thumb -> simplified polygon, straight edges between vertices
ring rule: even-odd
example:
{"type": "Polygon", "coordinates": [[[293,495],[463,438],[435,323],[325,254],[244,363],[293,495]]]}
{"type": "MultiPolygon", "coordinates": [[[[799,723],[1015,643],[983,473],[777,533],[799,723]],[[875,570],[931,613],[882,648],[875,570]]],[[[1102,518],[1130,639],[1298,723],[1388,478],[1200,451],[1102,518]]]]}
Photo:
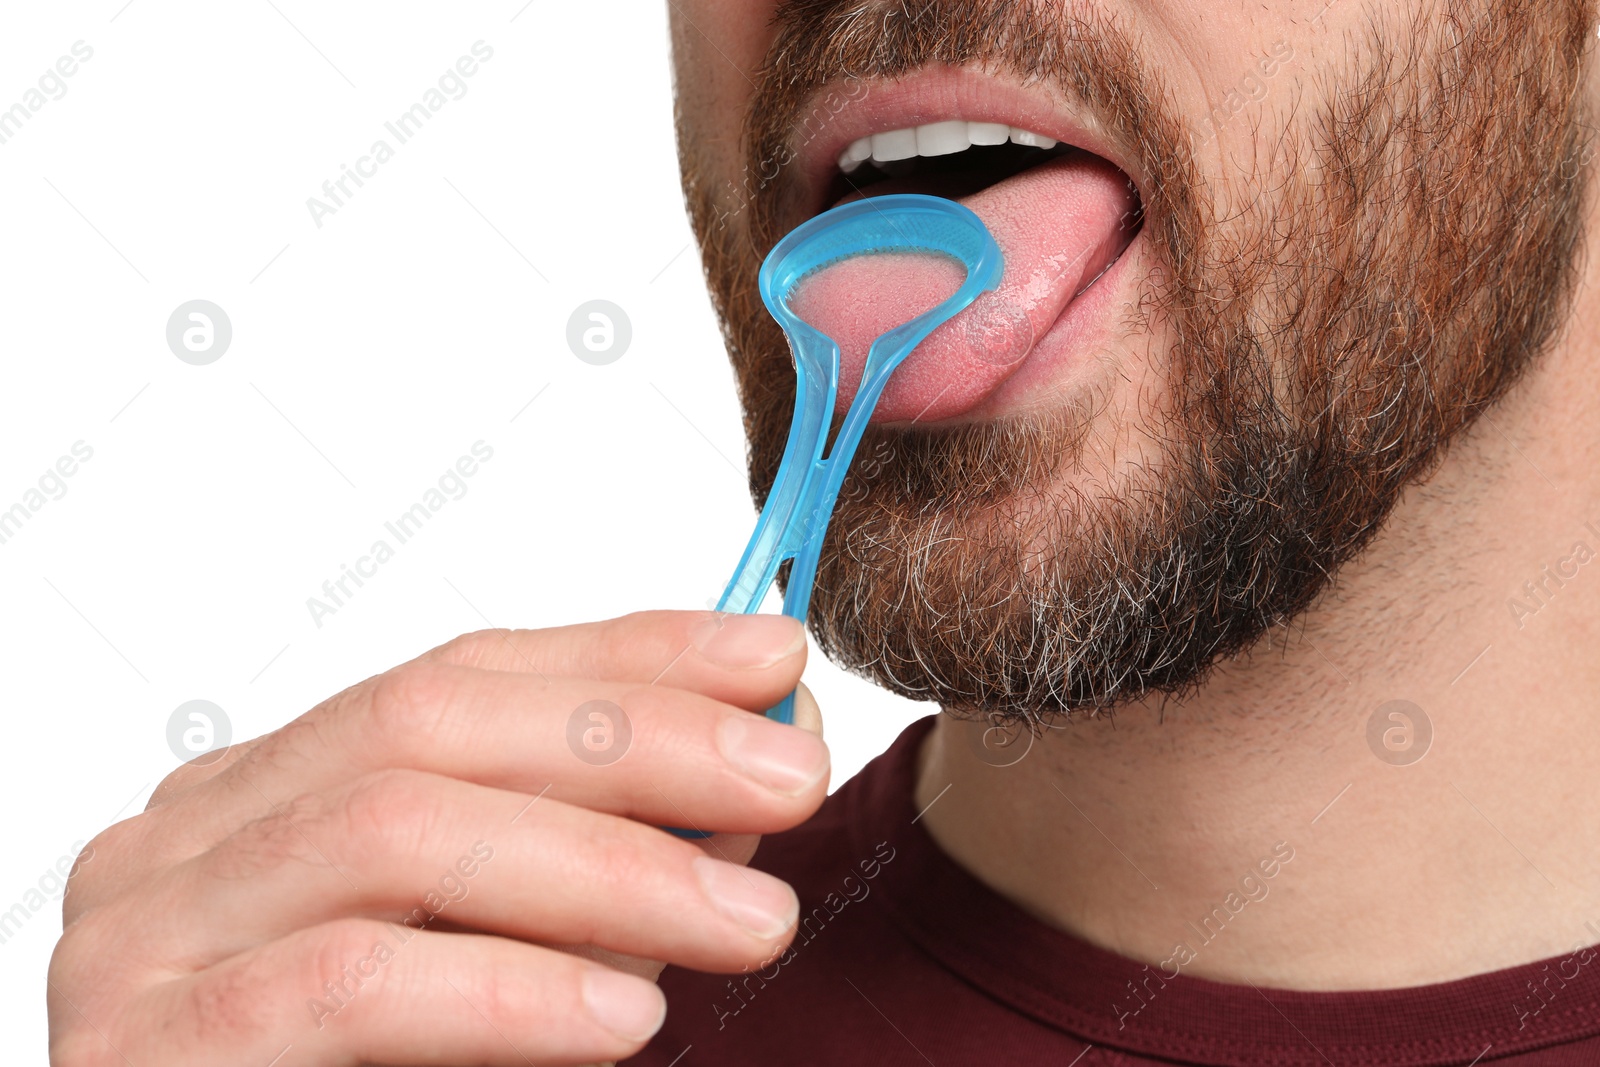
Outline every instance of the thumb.
{"type": "Polygon", "coordinates": [[[815,734],[820,738],[823,736],[823,724],[821,710],[811,690],[802,682],[796,684],[794,704],[794,724],[815,734]]]}

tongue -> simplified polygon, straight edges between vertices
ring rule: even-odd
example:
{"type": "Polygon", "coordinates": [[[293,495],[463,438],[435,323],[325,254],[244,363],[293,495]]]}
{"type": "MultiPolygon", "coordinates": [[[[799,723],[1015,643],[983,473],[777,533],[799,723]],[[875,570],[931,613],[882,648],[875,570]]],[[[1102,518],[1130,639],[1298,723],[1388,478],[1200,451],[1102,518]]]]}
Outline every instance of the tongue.
{"type": "MultiPolygon", "coordinates": [[[[1002,285],[933,333],[893,373],[873,416],[876,422],[932,421],[953,417],[976,407],[1019,367],[1038,338],[1042,338],[1071,301],[1117,257],[1133,234],[1122,222],[1137,202],[1123,173],[1100,157],[1079,153],[1034,167],[960,200],[984,220],[1005,255],[1002,285]]],[[[908,253],[862,256],[831,267],[804,283],[791,299],[793,311],[838,342],[842,350],[838,410],[846,410],[858,389],[869,346],[881,334],[949,297],[964,280],[962,267],[937,255],[908,253]]],[[[871,194],[932,190],[927,183],[888,181],[871,187],[871,194]]]]}

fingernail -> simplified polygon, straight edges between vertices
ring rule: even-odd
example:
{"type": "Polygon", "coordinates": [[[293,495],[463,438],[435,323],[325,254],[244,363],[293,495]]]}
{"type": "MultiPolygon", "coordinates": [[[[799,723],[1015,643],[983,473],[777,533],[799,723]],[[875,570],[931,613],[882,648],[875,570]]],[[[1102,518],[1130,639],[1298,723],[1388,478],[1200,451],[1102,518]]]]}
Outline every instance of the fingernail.
{"type": "Polygon", "coordinates": [[[582,994],[585,1005],[596,1022],[608,1031],[630,1042],[645,1042],[658,1031],[665,1019],[666,1005],[664,996],[654,982],[599,966],[586,969],[582,979],[582,994]]]}
{"type": "Polygon", "coordinates": [[[741,713],[727,716],[718,726],[717,739],[719,749],[728,762],[747,776],[774,791],[787,796],[796,796],[812,787],[830,770],[830,756],[827,746],[814,734],[793,726],[774,722],[753,713],[741,713]]]}
{"type": "Polygon", "coordinates": [[[693,638],[694,645],[704,658],[720,666],[731,669],[757,669],[769,667],[802,650],[805,646],[804,628],[793,619],[782,615],[740,615],[717,613],[698,627],[693,638]]]}
{"type": "Polygon", "coordinates": [[[777,938],[794,924],[798,916],[798,900],[792,889],[784,882],[762,872],[700,855],[691,862],[704,891],[718,911],[757,937],[766,940],[777,938]]]}
{"type": "Polygon", "coordinates": [[[814,696],[804,683],[797,683],[794,695],[794,714],[793,725],[809,731],[821,738],[825,738],[821,710],[814,696]]]}

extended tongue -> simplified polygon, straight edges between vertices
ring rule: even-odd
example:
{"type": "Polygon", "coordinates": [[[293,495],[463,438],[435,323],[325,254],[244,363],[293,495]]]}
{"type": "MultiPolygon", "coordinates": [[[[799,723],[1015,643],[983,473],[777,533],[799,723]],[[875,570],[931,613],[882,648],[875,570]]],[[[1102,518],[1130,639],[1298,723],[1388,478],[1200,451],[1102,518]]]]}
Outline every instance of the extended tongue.
{"type": "MultiPolygon", "coordinates": [[[[1048,161],[959,200],[982,218],[1006,256],[1001,288],[978,299],[971,308],[935,331],[892,375],[872,419],[877,422],[932,421],[953,417],[978,405],[1014,372],[1075,296],[1107,267],[1125,245],[1124,220],[1137,203],[1122,172],[1104,160],[1085,154],[1048,161]]],[[[803,283],[789,301],[796,314],[840,343],[841,357],[838,410],[846,411],[857,390],[870,344],[881,334],[942,301],[960,286],[964,272],[957,263],[932,255],[897,253],[861,256],[830,267],[803,283]]],[[[912,191],[896,180],[872,186],[869,194],[912,191]]]]}

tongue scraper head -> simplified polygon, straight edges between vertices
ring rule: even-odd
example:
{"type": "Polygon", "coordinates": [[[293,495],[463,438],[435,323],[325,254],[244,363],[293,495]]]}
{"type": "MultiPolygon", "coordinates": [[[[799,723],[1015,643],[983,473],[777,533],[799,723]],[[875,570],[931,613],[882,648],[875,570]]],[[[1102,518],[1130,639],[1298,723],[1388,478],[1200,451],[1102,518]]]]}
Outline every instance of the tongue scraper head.
{"type": "MultiPolygon", "coordinates": [[[[840,487],[873,411],[892,372],[933,331],[970,306],[980,293],[997,288],[1003,269],[1002,253],[980,218],[960,204],[930,195],[898,194],[861,199],[829,210],[790,232],[769,253],[758,276],[762,299],[789,339],[797,378],[795,412],[781,465],[748,547],[717,608],[720,612],[755,613],[784,560],[792,559],[783,607],[784,614],[805,622],[821,547],[840,487]],[[966,269],[965,283],[948,299],[878,337],[871,346],[859,388],[827,458],[823,454],[835,406],[840,370],[840,348],[834,340],[799,318],[788,305],[800,283],[825,268],[854,256],[881,253],[928,253],[952,258],[966,269]]],[[[792,693],[767,714],[784,724],[793,722],[792,693]]]]}

